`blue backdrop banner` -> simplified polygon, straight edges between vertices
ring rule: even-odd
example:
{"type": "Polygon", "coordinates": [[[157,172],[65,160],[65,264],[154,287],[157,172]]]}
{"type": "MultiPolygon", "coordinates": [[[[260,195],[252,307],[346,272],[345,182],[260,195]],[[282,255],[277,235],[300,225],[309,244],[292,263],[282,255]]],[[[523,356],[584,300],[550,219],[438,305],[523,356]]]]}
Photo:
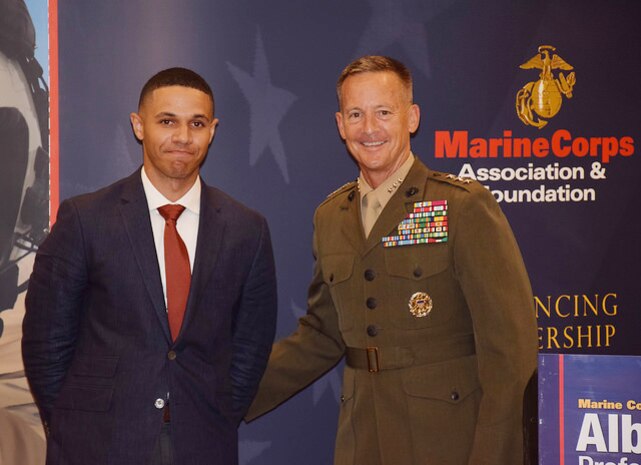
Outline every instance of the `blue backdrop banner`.
{"type": "MultiPolygon", "coordinates": [[[[638,109],[641,98],[641,31],[641,6],[637,1],[469,0],[367,0],[314,2],[191,0],[186,1],[150,0],[95,2],[68,0],[58,5],[59,52],[60,198],[97,189],[133,172],[141,163],[141,150],[131,131],[128,114],[136,109],[140,87],[157,70],[174,66],[190,67],[204,76],[214,88],[220,125],[202,172],[204,179],[266,215],[270,224],[276,256],[280,295],[278,337],[289,334],[304,311],[312,264],[311,245],[313,210],[328,194],[359,174],[335,128],[335,81],[345,65],[363,54],[386,54],[405,62],[413,72],[415,101],[421,108],[421,127],[411,142],[415,154],[433,169],[473,178],[491,190],[510,220],[531,277],[539,326],[539,346],[541,353],[640,355],[641,289],[634,271],[641,261],[641,200],[638,109]]],[[[277,410],[241,428],[241,464],[250,465],[285,463],[331,464],[342,369],[340,365],[277,410]]]]}
{"type": "MultiPolygon", "coordinates": [[[[152,0],[96,2],[70,0],[59,4],[60,56],[60,146],[61,198],[92,190],[132,172],[141,163],[140,148],[131,133],[127,116],[135,108],[140,87],[150,75],[162,68],[179,65],[196,69],[213,85],[221,122],[203,171],[205,179],[265,214],[272,230],[278,269],[280,304],[278,337],[290,333],[305,310],[306,291],[311,274],[311,222],[314,209],[331,191],[356,177],[358,172],[339,137],[334,123],[336,78],[345,65],[362,54],[389,54],[408,64],[415,77],[415,100],[422,109],[422,124],[412,143],[414,151],[431,168],[476,178],[493,191],[512,224],[532,280],[539,323],[541,352],[641,354],[639,301],[641,290],[632,274],[641,257],[640,185],[638,103],[641,99],[641,33],[641,6],[630,1],[470,1],[360,0],[352,2],[224,1],[196,0],[177,2],[152,0]]],[[[331,464],[341,375],[340,366],[279,409],[242,429],[241,460],[243,464],[303,463],[317,465],[331,464]]]]}

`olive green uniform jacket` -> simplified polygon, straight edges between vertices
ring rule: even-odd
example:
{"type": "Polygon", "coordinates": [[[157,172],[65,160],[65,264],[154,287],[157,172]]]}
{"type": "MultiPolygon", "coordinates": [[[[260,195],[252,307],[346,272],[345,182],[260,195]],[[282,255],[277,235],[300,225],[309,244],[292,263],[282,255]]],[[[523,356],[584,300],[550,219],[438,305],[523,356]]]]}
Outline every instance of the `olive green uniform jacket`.
{"type": "Polygon", "coordinates": [[[522,406],[524,389],[536,366],[537,334],[531,287],[517,244],[506,219],[489,191],[476,182],[429,170],[417,159],[403,182],[384,209],[366,240],[362,231],[357,183],[350,183],[328,197],[315,212],[314,252],[316,261],[308,299],[308,311],[293,334],[275,344],[257,396],[246,418],[250,420],[273,408],[309,384],[346,355],[334,465],[515,465],[523,463],[522,406]],[[381,237],[398,234],[397,227],[414,209],[414,203],[425,200],[448,200],[448,236],[446,242],[384,248],[381,237]],[[426,293],[432,300],[432,309],[426,317],[412,315],[408,303],[416,292],[426,293]]]}

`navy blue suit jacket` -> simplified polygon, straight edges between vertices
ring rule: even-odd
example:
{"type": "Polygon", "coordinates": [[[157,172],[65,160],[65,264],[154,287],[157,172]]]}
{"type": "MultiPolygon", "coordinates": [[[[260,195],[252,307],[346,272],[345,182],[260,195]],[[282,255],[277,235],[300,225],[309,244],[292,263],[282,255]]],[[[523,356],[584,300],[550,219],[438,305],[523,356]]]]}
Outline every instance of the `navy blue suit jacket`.
{"type": "Polygon", "coordinates": [[[162,411],[157,404],[170,393],[171,431],[176,464],[237,464],[237,426],[249,406],[266,364],[274,334],[277,307],[274,264],[269,233],[265,219],[215,188],[203,184],[198,237],[190,293],[182,329],[175,342],[171,340],[148,208],[139,172],[97,192],[76,197],[62,203],[53,229],[38,251],[29,286],[23,330],[23,355],[27,377],[48,432],[47,465],[143,465],[149,460],[162,424],[162,411]]]}

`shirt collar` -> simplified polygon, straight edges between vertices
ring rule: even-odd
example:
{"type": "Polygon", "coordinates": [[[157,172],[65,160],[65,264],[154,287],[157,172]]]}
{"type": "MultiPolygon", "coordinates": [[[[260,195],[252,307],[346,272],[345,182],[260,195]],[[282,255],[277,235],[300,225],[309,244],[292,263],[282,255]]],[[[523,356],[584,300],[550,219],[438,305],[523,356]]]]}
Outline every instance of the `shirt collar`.
{"type": "Polygon", "coordinates": [[[167,199],[152,183],[148,177],[143,166],[141,170],[141,178],[149,209],[151,211],[155,210],[159,207],[168,204],[179,204],[183,206],[188,210],[198,215],[200,211],[200,204],[201,188],[200,177],[197,178],[193,185],[181,198],[174,202],[167,199]]]}
{"type": "Polygon", "coordinates": [[[361,171],[359,175],[358,180],[359,191],[362,199],[369,192],[374,191],[382,206],[385,206],[387,202],[394,194],[400,186],[410,170],[413,164],[415,159],[414,155],[410,151],[410,154],[406,161],[391,175],[375,189],[370,186],[365,179],[361,171]]]}

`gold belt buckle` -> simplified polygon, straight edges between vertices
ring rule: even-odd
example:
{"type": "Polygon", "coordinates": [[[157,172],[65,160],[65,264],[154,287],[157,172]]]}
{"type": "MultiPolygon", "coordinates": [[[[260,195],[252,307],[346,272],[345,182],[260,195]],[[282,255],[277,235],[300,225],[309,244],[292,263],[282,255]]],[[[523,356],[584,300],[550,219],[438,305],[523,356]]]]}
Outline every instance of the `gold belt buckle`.
{"type": "Polygon", "coordinates": [[[378,347],[366,347],[366,351],[368,366],[368,371],[371,373],[376,373],[380,371],[379,362],[378,347]]]}

